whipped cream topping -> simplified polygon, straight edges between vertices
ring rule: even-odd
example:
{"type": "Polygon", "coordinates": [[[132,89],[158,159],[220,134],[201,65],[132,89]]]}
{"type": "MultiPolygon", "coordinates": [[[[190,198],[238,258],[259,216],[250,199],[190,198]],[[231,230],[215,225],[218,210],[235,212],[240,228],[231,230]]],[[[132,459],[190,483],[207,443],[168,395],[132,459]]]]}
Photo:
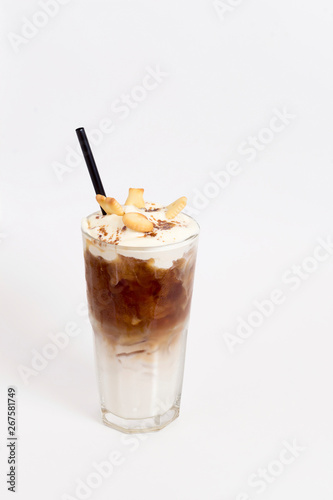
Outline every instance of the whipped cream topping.
{"type": "Polygon", "coordinates": [[[174,261],[183,257],[188,249],[188,239],[199,234],[199,227],[195,220],[181,212],[171,220],[166,219],[166,208],[159,204],[145,202],[145,208],[140,209],[131,205],[123,205],[124,213],[135,212],[145,215],[154,225],[153,231],[144,233],[132,230],[124,225],[122,217],[114,214],[110,215],[103,215],[99,211],[82,220],[82,229],[85,234],[85,246],[95,257],[99,256],[108,261],[112,261],[119,255],[145,260],[153,259],[155,267],[168,268],[172,266],[174,261]]]}
{"type": "Polygon", "coordinates": [[[103,215],[96,213],[82,220],[82,229],[92,237],[102,242],[123,246],[132,247],[154,247],[183,241],[199,232],[198,224],[191,217],[181,213],[169,221],[166,217],[166,208],[156,203],[151,203],[145,202],[145,208],[140,209],[131,205],[123,205],[123,209],[125,213],[134,212],[143,214],[147,219],[153,223],[154,227],[152,231],[148,233],[144,233],[132,230],[125,226],[122,220],[122,216],[114,215],[103,215]]]}

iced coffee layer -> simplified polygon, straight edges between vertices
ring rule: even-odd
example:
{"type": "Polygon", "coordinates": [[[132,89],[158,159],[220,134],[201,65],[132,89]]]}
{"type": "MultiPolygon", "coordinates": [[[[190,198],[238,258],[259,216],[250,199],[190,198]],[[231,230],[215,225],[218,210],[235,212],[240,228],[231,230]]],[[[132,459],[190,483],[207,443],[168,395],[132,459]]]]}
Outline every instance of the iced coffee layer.
{"type": "Polygon", "coordinates": [[[187,329],[188,321],[185,321],[172,330],[161,329],[157,331],[153,331],[150,329],[132,329],[130,334],[127,330],[122,331],[103,327],[92,317],[92,325],[96,337],[102,337],[112,350],[112,354],[121,362],[127,360],[131,362],[135,359],[145,360],[148,364],[153,361],[155,353],[158,351],[161,356],[163,352],[168,356],[170,352],[178,342],[183,331],[187,329]]]}
{"type": "Polygon", "coordinates": [[[85,259],[88,301],[93,323],[98,331],[108,338],[109,342],[132,346],[137,343],[144,342],[159,343],[170,342],[173,336],[176,338],[179,332],[186,324],[190,309],[194,275],[196,245],[193,246],[181,259],[175,260],[169,268],[157,268],[153,259],[145,260],[119,255],[111,261],[106,260],[102,257],[93,255],[88,247],[85,251],[85,259]]]}

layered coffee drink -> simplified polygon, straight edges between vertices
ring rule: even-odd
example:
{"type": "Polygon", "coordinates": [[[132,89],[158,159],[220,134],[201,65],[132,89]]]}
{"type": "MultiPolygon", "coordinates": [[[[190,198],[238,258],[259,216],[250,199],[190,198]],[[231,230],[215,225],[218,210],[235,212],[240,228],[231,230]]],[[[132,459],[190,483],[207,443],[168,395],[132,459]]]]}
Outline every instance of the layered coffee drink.
{"type": "Polygon", "coordinates": [[[124,206],[109,198],[99,200],[100,205],[107,208],[106,215],[97,212],[82,220],[87,291],[90,319],[94,331],[98,377],[104,423],[125,432],[142,432],[161,429],[178,416],[181,395],[187,332],[191,303],[199,226],[192,218],[181,213],[179,207],[183,204],[178,201],[168,207],[143,201],[141,190],[130,190],[130,195],[124,206]]]}

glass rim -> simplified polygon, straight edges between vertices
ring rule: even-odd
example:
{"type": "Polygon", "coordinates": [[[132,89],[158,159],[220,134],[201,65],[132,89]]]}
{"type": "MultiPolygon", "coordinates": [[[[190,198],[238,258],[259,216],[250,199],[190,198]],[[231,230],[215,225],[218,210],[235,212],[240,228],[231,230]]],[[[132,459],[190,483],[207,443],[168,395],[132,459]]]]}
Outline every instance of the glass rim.
{"type": "MultiPolygon", "coordinates": [[[[199,237],[200,229],[199,223],[192,217],[188,214],[184,214],[196,223],[198,228],[198,232],[182,240],[176,242],[159,245],[151,246],[133,246],[117,244],[112,243],[103,241],[91,235],[83,228],[81,223],[81,231],[83,235],[96,242],[100,245],[99,246],[103,245],[117,249],[136,252],[137,251],[145,252],[146,251],[158,251],[166,248],[175,247],[181,246],[199,237]]],[[[97,211],[90,214],[83,219],[87,219],[94,215],[101,215],[101,211],[97,211]]]]}

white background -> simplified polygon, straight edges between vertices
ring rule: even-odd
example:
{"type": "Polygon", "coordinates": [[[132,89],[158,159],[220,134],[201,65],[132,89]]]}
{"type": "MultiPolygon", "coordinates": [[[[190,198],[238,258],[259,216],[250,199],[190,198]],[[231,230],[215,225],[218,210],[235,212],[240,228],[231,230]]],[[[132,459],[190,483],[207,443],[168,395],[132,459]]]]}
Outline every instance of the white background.
{"type": "Polygon", "coordinates": [[[77,480],[85,480],[112,452],[119,452],[122,464],[86,497],[94,499],[259,500],[331,498],[333,493],[332,464],[332,328],[333,256],[322,262],[310,261],[319,239],[332,235],[332,113],[332,33],[333,9],[331,0],[227,1],[217,9],[212,0],[94,0],[70,0],[51,17],[41,15],[38,0],[2,0],[1,85],[1,303],[0,478],[1,498],[14,498],[6,489],[7,457],[6,386],[18,387],[18,499],[50,500],[76,498],[77,480]],[[113,121],[113,133],[103,134],[93,149],[107,193],[124,202],[128,187],[144,187],[147,200],[168,203],[186,194],[202,228],[180,418],[159,433],[129,438],[101,424],[94,369],[92,332],[79,309],[86,299],[79,219],[97,208],[91,183],[81,159],[59,176],[59,164],[65,165],[67,148],[78,147],[74,129],[83,125],[89,133],[105,118],[113,121]],[[73,321],[81,331],[45,368],[23,382],[18,366],[31,367],[34,349],[41,353],[53,333],[61,332],[73,321]],[[246,338],[229,350],[225,333],[236,335],[239,318],[247,319],[256,309],[254,301],[268,300],[273,289],[280,289],[285,300],[246,338]],[[113,108],[116,100],[140,86],[150,66],[168,74],[125,118],[113,108]],[[231,160],[238,161],[238,171],[223,188],[211,187],[210,172],[221,172],[231,160]],[[247,482],[250,476],[267,467],[278,472],[270,483],[265,482],[261,493],[247,482]],[[287,441],[303,448],[289,465],[273,465],[287,441]],[[265,132],[277,110],[293,116],[280,132],[265,132]],[[241,144],[258,135],[265,140],[250,162],[241,144]],[[289,280],[293,264],[309,268],[294,291],[289,280]],[[26,19],[43,25],[22,40],[26,19]]]}

